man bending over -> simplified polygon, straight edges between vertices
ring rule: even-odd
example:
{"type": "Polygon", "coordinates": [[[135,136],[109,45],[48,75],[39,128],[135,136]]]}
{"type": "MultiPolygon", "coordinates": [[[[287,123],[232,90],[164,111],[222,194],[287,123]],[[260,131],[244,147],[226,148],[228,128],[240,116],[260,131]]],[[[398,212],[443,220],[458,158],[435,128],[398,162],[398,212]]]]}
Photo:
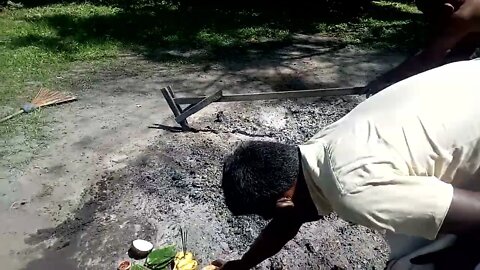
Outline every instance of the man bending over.
{"type": "Polygon", "coordinates": [[[241,145],[224,163],[222,184],[226,205],[234,215],[259,215],[271,221],[241,259],[225,263],[217,262],[221,269],[250,269],[281,250],[284,245],[295,236],[304,223],[315,221],[334,211],[342,219],[384,232],[391,247],[388,269],[421,269],[426,266],[436,269],[472,269],[480,260],[473,247],[466,248],[470,240],[477,244],[480,233],[480,94],[480,60],[468,60],[445,65],[414,76],[395,84],[360,104],[343,118],[324,128],[307,142],[299,145],[288,145],[274,142],[254,141],[241,145]]]}

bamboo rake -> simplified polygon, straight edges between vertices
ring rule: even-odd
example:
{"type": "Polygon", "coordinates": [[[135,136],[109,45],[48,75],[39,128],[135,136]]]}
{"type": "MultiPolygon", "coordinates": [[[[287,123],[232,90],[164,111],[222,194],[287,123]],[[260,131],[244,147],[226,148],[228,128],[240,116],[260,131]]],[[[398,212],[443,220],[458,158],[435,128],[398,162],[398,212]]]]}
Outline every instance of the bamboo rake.
{"type": "Polygon", "coordinates": [[[20,114],[24,113],[28,113],[33,111],[39,108],[52,105],[57,105],[59,104],[76,100],[77,98],[73,96],[66,95],[57,91],[52,91],[42,88],[37,94],[31,102],[24,104],[20,110],[12,114],[0,119],[0,123],[4,122],[20,114]]]}

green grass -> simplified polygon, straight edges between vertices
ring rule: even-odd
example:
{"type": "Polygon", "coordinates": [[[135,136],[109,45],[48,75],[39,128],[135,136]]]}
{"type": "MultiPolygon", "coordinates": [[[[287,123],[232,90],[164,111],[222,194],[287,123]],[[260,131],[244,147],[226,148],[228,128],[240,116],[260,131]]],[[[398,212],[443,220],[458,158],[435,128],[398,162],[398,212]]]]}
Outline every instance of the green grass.
{"type": "MultiPolygon", "coordinates": [[[[96,14],[114,14],[117,10],[110,8],[87,5],[74,5],[62,6],[56,5],[45,8],[24,9],[9,11],[0,16],[0,64],[0,79],[3,83],[0,87],[0,106],[6,106],[19,105],[20,100],[24,101],[31,97],[33,91],[39,90],[37,86],[55,86],[56,77],[69,70],[71,64],[77,61],[94,61],[117,55],[122,45],[118,42],[107,38],[82,42],[78,38],[62,38],[58,33],[58,29],[38,19],[46,16],[59,15],[75,16],[79,18],[86,17],[96,14]]],[[[77,35],[83,35],[80,31],[77,35]]]]}
{"type": "MultiPolygon", "coordinates": [[[[63,38],[59,36],[58,29],[37,19],[47,16],[60,15],[76,16],[80,18],[90,16],[94,14],[115,14],[118,10],[106,7],[98,7],[90,5],[55,5],[50,7],[40,8],[9,10],[0,14],[0,83],[0,115],[9,114],[19,109],[22,103],[30,101],[41,86],[56,90],[64,84],[61,77],[70,70],[75,63],[100,61],[116,55],[121,51],[121,43],[107,38],[79,42],[78,38],[63,38]]],[[[44,112],[39,111],[26,115],[21,115],[0,125],[0,143],[19,135],[23,137],[25,141],[33,145],[40,145],[46,133],[42,128],[48,123],[44,122],[44,112]]],[[[6,147],[1,147],[5,152],[0,153],[0,156],[6,156],[15,152],[14,148],[6,147]]]]}
{"type": "MultiPolygon", "coordinates": [[[[87,5],[70,5],[64,6],[57,5],[49,7],[28,9],[10,10],[0,14],[0,117],[17,111],[24,102],[29,102],[41,86],[56,90],[62,90],[65,83],[62,78],[72,67],[80,62],[101,62],[119,53],[122,47],[120,42],[106,38],[81,42],[77,39],[71,38],[62,38],[58,33],[58,29],[44,22],[37,20],[42,17],[62,14],[83,17],[87,17],[93,14],[113,14],[119,10],[112,8],[87,5]]],[[[29,114],[23,114],[0,125],[0,156],[5,157],[12,166],[22,161],[22,152],[27,151],[33,154],[44,145],[48,137],[48,124],[45,120],[45,110],[39,110],[29,114]]]]}
{"type": "MultiPolygon", "coordinates": [[[[154,61],[207,61],[214,60],[221,61],[230,55],[238,58],[239,50],[255,47],[263,49],[267,53],[277,46],[283,46],[289,42],[291,36],[296,33],[313,34],[321,33],[339,38],[342,43],[371,48],[401,50],[416,47],[422,41],[421,22],[418,12],[413,6],[392,1],[378,1],[362,14],[354,18],[349,18],[336,15],[332,16],[312,10],[301,11],[297,13],[267,10],[238,10],[202,9],[191,11],[186,14],[173,5],[159,5],[157,1],[155,6],[123,9],[115,6],[101,6],[90,4],[55,4],[42,7],[7,10],[0,14],[0,116],[16,111],[22,103],[30,100],[40,86],[65,91],[65,80],[61,78],[77,65],[96,66],[112,60],[123,52],[134,52],[142,54],[154,61]],[[159,56],[158,49],[175,49],[180,50],[203,49],[207,51],[208,58],[177,59],[159,56]]],[[[41,140],[44,123],[44,111],[36,114],[23,115],[0,126],[0,142],[20,134],[25,137],[26,141],[41,140]]]]}
{"type": "Polygon", "coordinates": [[[424,24],[420,17],[420,13],[414,5],[390,1],[375,1],[372,9],[355,20],[337,23],[333,22],[322,22],[318,23],[316,28],[319,33],[340,38],[343,42],[361,47],[377,49],[385,49],[407,51],[418,48],[424,41],[424,34],[425,29],[424,24]]]}
{"type": "Polygon", "coordinates": [[[287,39],[290,34],[288,30],[284,29],[280,29],[270,28],[266,26],[261,26],[253,27],[249,27],[241,28],[226,32],[222,33],[213,29],[203,29],[195,36],[199,44],[203,44],[207,46],[216,47],[229,47],[246,43],[254,43],[263,42],[271,40],[282,41],[287,39]]]}

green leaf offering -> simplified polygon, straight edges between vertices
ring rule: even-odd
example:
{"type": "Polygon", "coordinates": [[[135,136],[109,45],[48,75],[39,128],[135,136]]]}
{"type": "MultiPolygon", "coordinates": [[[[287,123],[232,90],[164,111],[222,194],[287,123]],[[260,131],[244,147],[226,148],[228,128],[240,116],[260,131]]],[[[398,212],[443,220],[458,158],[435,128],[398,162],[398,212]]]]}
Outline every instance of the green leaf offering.
{"type": "Polygon", "coordinates": [[[166,268],[174,259],[176,254],[175,246],[171,245],[173,246],[169,246],[159,249],[153,250],[148,256],[146,260],[146,266],[155,270],[162,270],[166,268]]]}

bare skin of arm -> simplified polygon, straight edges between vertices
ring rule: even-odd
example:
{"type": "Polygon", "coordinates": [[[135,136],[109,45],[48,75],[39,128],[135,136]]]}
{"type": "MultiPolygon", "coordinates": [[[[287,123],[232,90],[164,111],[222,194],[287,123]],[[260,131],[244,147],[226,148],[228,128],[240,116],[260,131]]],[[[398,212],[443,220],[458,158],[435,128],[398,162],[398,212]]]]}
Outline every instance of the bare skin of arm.
{"type": "Polygon", "coordinates": [[[454,189],[454,196],[448,212],[439,233],[446,234],[453,234],[457,235],[457,239],[454,244],[446,248],[434,252],[421,255],[410,260],[414,264],[433,264],[435,268],[439,270],[460,269],[474,269],[480,262],[480,257],[475,247],[480,239],[480,192],[476,192],[459,189],[454,189]]]}
{"type": "Polygon", "coordinates": [[[428,47],[411,58],[408,59],[394,69],[383,75],[378,79],[386,83],[392,84],[411,76],[435,67],[441,64],[448,53],[460,40],[466,36],[466,33],[458,29],[459,27],[455,25],[451,25],[450,28],[445,30],[443,34],[435,39],[428,47]]]}
{"type": "Polygon", "coordinates": [[[226,263],[220,260],[215,261],[211,264],[218,266],[220,270],[231,270],[236,269],[241,270],[250,269],[276,254],[291,240],[296,236],[299,230],[304,223],[319,220],[320,216],[313,216],[307,217],[295,215],[281,215],[283,216],[271,220],[241,259],[227,262],[226,263]]]}
{"type": "Polygon", "coordinates": [[[450,17],[440,32],[429,44],[425,49],[408,59],[398,66],[371,82],[366,88],[367,93],[373,94],[392,84],[417,74],[438,66],[442,64],[449,52],[463,39],[470,33],[477,32],[478,24],[476,18],[479,13],[478,7],[480,4],[476,3],[476,0],[471,0],[461,6],[459,10],[455,11],[450,17]]]}
{"type": "Polygon", "coordinates": [[[246,266],[246,268],[251,268],[257,265],[266,259],[274,255],[280,251],[286,243],[293,239],[297,234],[303,222],[296,220],[289,220],[281,218],[283,219],[273,219],[266,227],[250,248],[244,255],[241,260],[246,266]]]}
{"type": "Polygon", "coordinates": [[[452,202],[441,229],[440,228],[440,233],[444,233],[460,235],[464,235],[466,234],[471,235],[475,234],[480,235],[480,192],[476,192],[459,189],[454,189],[454,194],[452,202]]]}

